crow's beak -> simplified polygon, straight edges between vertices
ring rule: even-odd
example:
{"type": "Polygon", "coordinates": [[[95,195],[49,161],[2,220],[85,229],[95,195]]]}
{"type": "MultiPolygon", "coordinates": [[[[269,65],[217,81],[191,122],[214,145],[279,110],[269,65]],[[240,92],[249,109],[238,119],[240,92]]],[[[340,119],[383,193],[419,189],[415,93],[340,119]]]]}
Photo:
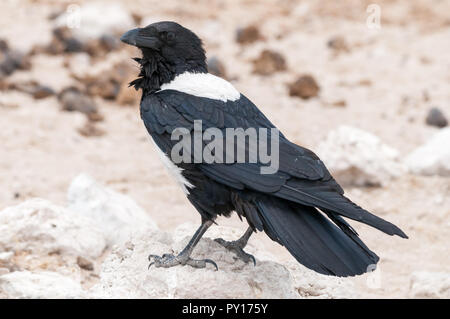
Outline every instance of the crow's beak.
{"type": "Polygon", "coordinates": [[[136,46],[136,40],[138,36],[139,30],[139,28],[137,28],[128,31],[121,36],[120,40],[123,42],[127,44],[136,46]]]}
{"type": "Polygon", "coordinates": [[[140,32],[141,28],[137,28],[128,31],[121,36],[120,40],[125,43],[131,45],[143,48],[148,48],[156,50],[159,50],[161,43],[159,39],[155,36],[149,35],[147,32],[145,35],[141,35],[140,32]]]}

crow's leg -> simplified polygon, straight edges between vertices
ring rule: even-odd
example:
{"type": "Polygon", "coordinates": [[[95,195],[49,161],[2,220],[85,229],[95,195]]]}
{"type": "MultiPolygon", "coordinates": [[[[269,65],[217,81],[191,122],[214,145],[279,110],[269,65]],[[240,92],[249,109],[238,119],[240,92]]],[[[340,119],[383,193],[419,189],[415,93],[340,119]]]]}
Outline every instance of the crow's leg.
{"type": "Polygon", "coordinates": [[[161,256],[153,255],[149,255],[149,259],[150,263],[149,268],[153,265],[156,267],[162,267],[167,268],[172,267],[178,265],[189,265],[195,268],[205,268],[207,263],[212,264],[218,270],[217,264],[213,261],[209,259],[197,260],[190,257],[193,250],[207,229],[211,226],[213,222],[208,220],[209,221],[202,221],[201,226],[197,230],[185,248],[177,255],[168,254],[164,254],[161,256]]]}
{"type": "Polygon", "coordinates": [[[239,259],[243,260],[246,263],[253,261],[253,264],[256,265],[256,261],[253,255],[251,255],[247,253],[243,250],[247,244],[249,239],[253,232],[252,228],[250,226],[246,231],[242,237],[235,241],[225,241],[224,239],[220,238],[215,239],[215,241],[227,249],[235,253],[239,259]]]}

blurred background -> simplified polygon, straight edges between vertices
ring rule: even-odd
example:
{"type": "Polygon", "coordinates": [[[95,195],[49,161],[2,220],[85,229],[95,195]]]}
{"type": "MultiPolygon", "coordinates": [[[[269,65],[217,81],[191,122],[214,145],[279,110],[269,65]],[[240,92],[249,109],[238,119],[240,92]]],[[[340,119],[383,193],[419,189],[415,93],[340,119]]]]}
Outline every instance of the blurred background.
{"type": "MultiPolygon", "coordinates": [[[[199,223],[199,216],[159,161],[139,116],[140,93],[127,86],[140,71],[132,58],[140,55],[137,50],[119,42],[117,37],[129,29],[163,20],[173,20],[192,30],[204,40],[210,72],[225,78],[255,103],[290,140],[316,152],[344,186],[349,197],[362,206],[398,225],[410,236],[409,240],[391,238],[362,225],[355,225],[367,245],[380,255],[383,283],[374,288],[367,285],[365,276],[352,279],[359,297],[449,297],[450,253],[450,131],[447,127],[450,116],[450,4],[449,0],[307,1],[274,0],[270,1],[226,0],[156,1],[151,0],[111,1],[2,0],[0,7],[0,210],[36,197],[44,198],[58,205],[66,205],[68,187],[77,175],[84,172],[100,183],[130,197],[140,205],[163,230],[172,231],[183,222],[199,223]],[[448,284],[423,292],[411,291],[412,275],[425,272],[426,281],[448,284]]],[[[285,251],[259,233],[255,241],[283,261],[292,259],[285,251]]],[[[236,218],[218,220],[219,224],[247,228],[236,218]]],[[[20,268],[29,270],[43,265],[21,261],[20,268]]]]}

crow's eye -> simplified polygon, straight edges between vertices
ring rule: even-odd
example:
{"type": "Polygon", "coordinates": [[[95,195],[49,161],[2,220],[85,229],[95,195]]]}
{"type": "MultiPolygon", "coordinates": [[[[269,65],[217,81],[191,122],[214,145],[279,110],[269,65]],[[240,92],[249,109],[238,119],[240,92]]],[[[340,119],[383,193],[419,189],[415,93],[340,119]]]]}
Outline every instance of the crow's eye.
{"type": "Polygon", "coordinates": [[[164,31],[160,33],[160,38],[165,42],[170,44],[173,43],[176,36],[174,32],[168,31],[164,31]]]}
{"type": "Polygon", "coordinates": [[[166,40],[170,42],[174,40],[175,38],[175,33],[173,32],[167,32],[166,36],[166,40]]]}

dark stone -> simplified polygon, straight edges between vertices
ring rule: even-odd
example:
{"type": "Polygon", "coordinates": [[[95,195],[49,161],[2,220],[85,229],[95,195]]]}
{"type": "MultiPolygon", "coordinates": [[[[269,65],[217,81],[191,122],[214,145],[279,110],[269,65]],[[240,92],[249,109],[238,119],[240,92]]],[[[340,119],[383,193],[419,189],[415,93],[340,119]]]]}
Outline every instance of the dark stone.
{"type": "Polygon", "coordinates": [[[7,44],[6,40],[0,39],[0,52],[5,52],[7,51],[9,47],[8,46],[8,42],[7,44]]]}
{"type": "Polygon", "coordinates": [[[241,44],[247,44],[255,42],[262,39],[262,37],[257,27],[253,25],[242,28],[241,28],[236,31],[236,41],[241,44]]]}
{"type": "Polygon", "coordinates": [[[0,76],[8,76],[18,69],[27,70],[31,68],[31,63],[29,57],[25,55],[20,52],[13,50],[7,50],[3,52],[0,50],[0,76]]]}
{"type": "Polygon", "coordinates": [[[99,128],[94,124],[91,122],[87,121],[84,126],[78,129],[78,131],[82,136],[89,137],[96,137],[103,136],[105,133],[105,131],[99,128]]]}
{"type": "Polygon", "coordinates": [[[295,82],[289,85],[289,95],[291,96],[295,96],[299,97],[303,99],[309,99],[309,98],[317,96],[320,89],[319,85],[317,83],[314,78],[310,75],[303,75],[298,78],[295,82]]]}
{"type": "Polygon", "coordinates": [[[42,85],[38,85],[34,88],[33,89],[32,94],[35,99],[41,99],[54,95],[55,93],[53,89],[47,86],[42,85]]]}
{"type": "Polygon", "coordinates": [[[285,59],[280,53],[270,50],[264,50],[257,59],[253,60],[253,72],[257,74],[264,75],[270,75],[277,72],[281,71],[286,70],[286,64],[285,59]]]}
{"type": "Polygon", "coordinates": [[[77,263],[79,267],[85,270],[92,271],[94,270],[94,267],[93,262],[83,257],[79,256],[78,258],[77,256],[77,263]]]}
{"type": "Polygon", "coordinates": [[[345,39],[341,36],[334,36],[328,40],[327,45],[328,47],[336,52],[349,52],[349,47],[345,39]]]}
{"type": "Polygon", "coordinates": [[[434,107],[430,109],[426,118],[426,124],[437,127],[442,128],[447,126],[448,125],[448,121],[444,114],[439,108],[435,107],[434,107]]]}
{"type": "Polygon", "coordinates": [[[87,115],[88,119],[92,118],[96,118],[100,117],[97,106],[93,100],[89,96],[82,92],[76,87],[70,87],[61,91],[58,96],[58,100],[60,101],[62,109],[66,111],[77,111],[83,113],[87,115]]]}

